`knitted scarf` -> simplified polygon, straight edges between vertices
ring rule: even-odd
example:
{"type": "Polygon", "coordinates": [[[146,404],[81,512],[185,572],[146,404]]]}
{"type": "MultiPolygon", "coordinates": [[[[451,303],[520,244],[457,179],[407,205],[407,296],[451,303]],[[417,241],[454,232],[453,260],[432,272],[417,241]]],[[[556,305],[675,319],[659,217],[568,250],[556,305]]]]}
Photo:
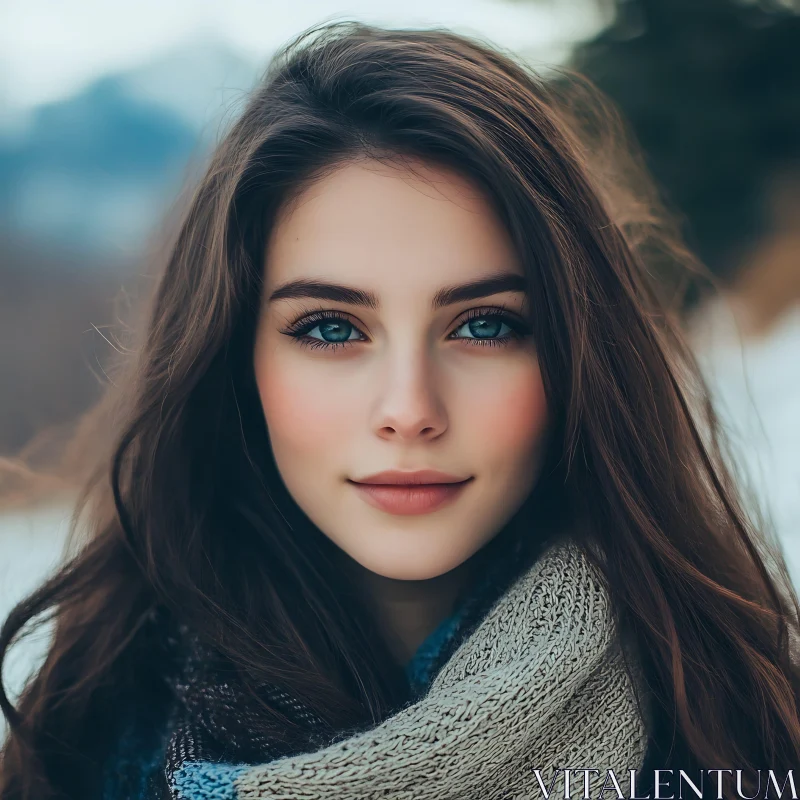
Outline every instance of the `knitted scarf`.
{"type": "MultiPolygon", "coordinates": [[[[625,651],[634,681],[628,676],[605,582],[580,545],[570,541],[552,544],[515,579],[443,665],[424,694],[376,726],[341,739],[313,739],[310,752],[282,755],[267,743],[248,740],[247,708],[225,682],[216,686],[218,701],[210,709],[207,703],[185,704],[184,719],[177,725],[167,751],[166,777],[171,795],[178,800],[240,800],[262,798],[349,800],[390,797],[394,800],[448,800],[544,797],[549,791],[562,798],[564,768],[609,770],[619,774],[642,767],[648,732],[637,698],[641,675],[635,658],[625,651]],[[262,754],[259,763],[248,759],[222,760],[198,747],[196,731],[223,728],[230,751],[262,754]],[[238,723],[234,730],[222,712],[235,708],[238,723]]],[[[273,702],[302,715],[303,708],[277,690],[273,702]]]]}

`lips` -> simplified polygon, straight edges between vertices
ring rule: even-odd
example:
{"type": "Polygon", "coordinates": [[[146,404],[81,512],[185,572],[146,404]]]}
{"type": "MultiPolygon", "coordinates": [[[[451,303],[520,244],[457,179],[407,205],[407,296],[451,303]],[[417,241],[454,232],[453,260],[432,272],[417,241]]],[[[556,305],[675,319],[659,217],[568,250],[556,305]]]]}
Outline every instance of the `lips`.
{"type": "Polygon", "coordinates": [[[474,478],[461,479],[445,473],[425,470],[414,473],[389,472],[379,473],[361,481],[349,481],[367,503],[383,511],[396,515],[408,515],[430,513],[452,502],[460,496],[474,478]]]}
{"type": "Polygon", "coordinates": [[[458,476],[437,470],[429,469],[412,471],[390,470],[379,472],[354,481],[360,484],[400,485],[445,484],[459,483],[469,479],[469,476],[458,476]]]}

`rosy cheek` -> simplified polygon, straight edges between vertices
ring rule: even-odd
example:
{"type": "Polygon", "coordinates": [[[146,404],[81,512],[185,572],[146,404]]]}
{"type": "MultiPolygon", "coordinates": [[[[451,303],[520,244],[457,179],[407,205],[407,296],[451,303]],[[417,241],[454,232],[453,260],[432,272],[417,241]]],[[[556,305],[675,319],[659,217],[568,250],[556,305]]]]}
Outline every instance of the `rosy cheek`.
{"type": "Polygon", "coordinates": [[[330,454],[338,441],[346,434],[346,420],[348,413],[352,413],[352,405],[347,398],[327,389],[325,381],[321,380],[319,366],[304,364],[296,359],[276,357],[257,366],[257,376],[260,396],[272,441],[275,447],[290,447],[293,453],[317,456],[330,454]]]}
{"type": "Polygon", "coordinates": [[[498,375],[496,380],[483,382],[484,388],[474,400],[481,410],[474,415],[473,430],[479,442],[483,442],[494,453],[501,457],[514,458],[516,454],[521,459],[537,445],[545,432],[548,420],[547,405],[542,379],[538,367],[532,370],[528,367],[513,374],[498,375]]]}

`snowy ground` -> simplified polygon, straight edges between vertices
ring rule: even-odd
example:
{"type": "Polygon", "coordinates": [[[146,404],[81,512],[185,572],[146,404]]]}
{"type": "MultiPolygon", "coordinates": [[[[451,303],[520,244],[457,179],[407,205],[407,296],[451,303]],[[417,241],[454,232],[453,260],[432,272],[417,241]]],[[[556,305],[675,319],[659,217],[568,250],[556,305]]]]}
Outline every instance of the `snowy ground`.
{"type": "Polygon", "coordinates": [[[794,584],[800,589],[800,305],[784,317],[764,337],[741,339],[729,307],[719,303],[705,313],[695,335],[695,352],[711,388],[717,407],[735,451],[736,461],[745,471],[753,491],[782,543],[794,584]]]}
{"type": "MultiPolygon", "coordinates": [[[[786,317],[766,336],[757,340],[742,341],[732,326],[732,319],[721,305],[703,314],[703,325],[698,327],[695,340],[699,358],[715,395],[720,413],[733,434],[734,443],[746,462],[746,469],[779,535],[796,585],[800,588],[800,307],[786,317]]],[[[58,561],[67,531],[69,509],[54,507],[31,513],[13,513],[0,517],[0,616],[3,620],[14,603],[34,588],[58,561]]],[[[4,682],[13,697],[43,650],[44,635],[15,648],[4,671],[4,682]]]]}
{"type": "MultiPolygon", "coordinates": [[[[49,573],[58,565],[66,539],[69,521],[70,510],[57,506],[26,513],[21,512],[7,513],[0,517],[0,622],[3,623],[14,604],[34,590],[49,573]]],[[[10,651],[7,661],[3,668],[3,685],[13,700],[33,667],[44,656],[48,631],[46,627],[24,639],[10,651]]],[[[4,729],[4,722],[0,714],[0,736],[4,729]]]]}

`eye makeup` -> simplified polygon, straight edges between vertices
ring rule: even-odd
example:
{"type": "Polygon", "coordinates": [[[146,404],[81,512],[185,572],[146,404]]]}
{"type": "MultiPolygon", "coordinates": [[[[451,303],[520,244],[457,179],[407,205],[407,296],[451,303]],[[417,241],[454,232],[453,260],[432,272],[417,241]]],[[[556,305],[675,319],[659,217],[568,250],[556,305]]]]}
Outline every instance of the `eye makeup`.
{"type": "MultiPolygon", "coordinates": [[[[449,340],[460,340],[479,347],[496,346],[506,346],[530,336],[531,330],[515,314],[509,313],[503,304],[496,306],[470,309],[462,316],[449,336],[449,340]],[[500,331],[504,325],[509,331],[500,337],[478,336],[469,337],[453,336],[457,331],[475,320],[490,320],[490,325],[500,323],[500,331]]],[[[319,310],[300,317],[280,333],[291,337],[299,345],[314,349],[335,350],[341,347],[348,347],[360,342],[368,341],[366,337],[350,319],[348,313],[332,310],[319,310]],[[312,330],[323,325],[331,325],[355,332],[362,338],[350,339],[334,342],[308,335],[312,330]]]]}

